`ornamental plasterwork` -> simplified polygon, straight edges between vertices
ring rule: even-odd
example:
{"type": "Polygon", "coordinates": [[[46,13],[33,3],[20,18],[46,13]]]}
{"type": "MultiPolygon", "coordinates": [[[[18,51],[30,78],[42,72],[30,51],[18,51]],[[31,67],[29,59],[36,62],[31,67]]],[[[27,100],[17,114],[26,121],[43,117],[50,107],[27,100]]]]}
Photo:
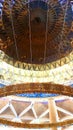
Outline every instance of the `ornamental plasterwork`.
{"type": "Polygon", "coordinates": [[[38,71],[30,70],[26,70],[14,67],[8,64],[1,60],[0,63],[0,76],[1,74],[4,78],[4,80],[11,81],[13,83],[19,83],[34,82],[49,82],[60,83],[64,83],[70,80],[73,80],[73,61],[69,62],[69,63],[64,65],[60,67],[49,70],[38,71]]]}

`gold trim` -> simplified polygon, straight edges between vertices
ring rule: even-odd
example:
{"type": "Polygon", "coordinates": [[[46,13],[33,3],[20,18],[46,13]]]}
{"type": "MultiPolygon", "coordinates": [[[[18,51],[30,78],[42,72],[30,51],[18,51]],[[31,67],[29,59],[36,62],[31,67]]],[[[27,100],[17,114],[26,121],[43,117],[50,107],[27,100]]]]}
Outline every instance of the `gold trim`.
{"type": "Polygon", "coordinates": [[[0,49],[0,60],[1,60],[15,67],[27,70],[31,70],[38,71],[50,70],[64,65],[64,64],[68,64],[69,62],[73,61],[73,51],[65,57],[53,62],[45,64],[30,64],[18,61],[16,61],[12,58],[11,58],[2,51],[0,49]]]}
{"type": "Polygon", "coordinates": [[[3,124],[16,127],[23,128],[50,128],[55,126],[56,127],[60,127],[68,125],[73,124],[73,119],[70,119],[65,121],[54,123],[40,124],[33,124],[23,123],[17,122],[9,121],[5,119],[0,118],[0,123],[3,124]]]}
{"type": "Polygon", "coordinates": [[[0,88],[0,97],[11,95],[15,94],[28,93],[33,93],[37,92],[37,93],[41,92],[46,93],[53,93],[62,95],[73,96],[73,88],[72,87],[63,85],[50,83],[25,83],[23,84],[19,84],[7,86],[0,88]]]}

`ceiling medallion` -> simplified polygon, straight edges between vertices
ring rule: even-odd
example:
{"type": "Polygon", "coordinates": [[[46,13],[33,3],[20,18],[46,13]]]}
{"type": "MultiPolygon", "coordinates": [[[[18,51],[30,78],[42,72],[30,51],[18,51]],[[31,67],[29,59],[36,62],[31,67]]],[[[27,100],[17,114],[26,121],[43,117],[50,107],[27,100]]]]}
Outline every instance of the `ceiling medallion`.
{"type": "Polygon", "coordinates": [[[40,0],[26,1],[20,0],[20,2],[17,0],[14,2],[11,0],[5,0],[3,5],[2,20],[2,28],[0,28],[0,36],[4,45],[5,46],[0,49],[2,50],[10,57],[21,62],[33,64],[41,64],[50,63],[58,60],[65,57],[66,56],[72,51],[72,47],[70,41],[69,36],[71,25],[72,20],[71,18],[72,16],[71,9],[69,1],[65,3],[64,7],[60,4],[58,0],[48,0],[45,2],[44,0],[40,0]],[[68,13],[69,11],[70,13],[70,14],[68,13]]]}

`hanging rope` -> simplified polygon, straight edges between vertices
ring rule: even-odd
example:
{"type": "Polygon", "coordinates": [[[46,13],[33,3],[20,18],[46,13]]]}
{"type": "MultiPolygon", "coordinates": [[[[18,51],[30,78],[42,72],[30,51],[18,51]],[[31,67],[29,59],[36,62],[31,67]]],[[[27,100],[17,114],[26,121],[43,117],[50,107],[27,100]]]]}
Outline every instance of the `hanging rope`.
{"type": "Polygon", "coordinates": [[[12,11],[11,7],[12,9],[11,5],[11,1],[8,0],[9,4],[10,15],[12,28],[14,41],[16,52],[17,58],[19,61],[19,56],[18,52],[17,43],[16,39],[15,34],[14,24],[12,15],[12,11]]]}
{"type": "Polygon", "coordinates": [[[29,33],[30,45],[30,52],[31,62],[32,64],[32,49],[31,36],[31,22],[30,9],[30,0],[28,0],[28,6],[29,18],[29,33]]]}

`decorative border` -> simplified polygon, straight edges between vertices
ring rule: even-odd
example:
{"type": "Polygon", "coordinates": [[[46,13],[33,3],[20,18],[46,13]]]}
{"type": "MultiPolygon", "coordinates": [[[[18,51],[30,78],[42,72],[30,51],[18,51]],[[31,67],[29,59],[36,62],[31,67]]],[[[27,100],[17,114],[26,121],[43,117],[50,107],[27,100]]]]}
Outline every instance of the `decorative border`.
{"type": "Polygon", "coordinates": [[[73,119],[71,119],[61,122],[54,123],[42,124],[34,124],[22,123],[14,122],[3,119],[0,118],[0,123],[7,125],[16,127],[21,128],[32,128],[36,129],[39,128],[37,129],[43,128],[47,128],[56,127],[60,127],[68,125],[73,124],[73,119]]]}
{"type": "Polygon", "coordinates": [[[25,83],[23,84],[19,84],[7,86],[0,88],[0,97],[7,96],[15,94],[30,93],[36,93],[34,92],[40,93],[38,92],[47,93],[51,93],[58,94],[62,95],[73,96],[73,88],[72,87],[59,84],[49,83],[25,83]]]}
{"type": "Polygon", "coordinates": [[[15,67],[27,70],[41,71],[48,70],[49,70],[65,65],[63,64],[67,64],[72,61],[73,61],[73,51],[65,57],[60,59],[61,60],[59,60],[49,63],[41,65],[43,64],[38,65],[40,64],[35,65],[37,64],[30,64],[18,61],[16,61],[12,58],[11,58],[2,51],[0,49],[0,60],[1,60],[8,63],[9,64],[15,67]]]}
{"type": "MultiPolygon", "coordinates": [[[[50,83],[27,83],[25,84],[20,84],[8,86],[6,86],[2,88],[0,88],[0,97],[5,96],[11,95],[14,94],[26,93],[29,92],[27,93],[39,92],[54,93],[62,95],[73,96],[73,88],[69,86],[62,85],[50,83]]],[[[0,123],[13,126],[21,128],[45,128],[54,127],[54,126],[56,127],[63,126],[71,124],[73,124],[73,119],[68,120],[61,122],[54,123],[42,124],[33,124],[21,123],[9,121],[4,119],[0,118],[0,123]]]]}

